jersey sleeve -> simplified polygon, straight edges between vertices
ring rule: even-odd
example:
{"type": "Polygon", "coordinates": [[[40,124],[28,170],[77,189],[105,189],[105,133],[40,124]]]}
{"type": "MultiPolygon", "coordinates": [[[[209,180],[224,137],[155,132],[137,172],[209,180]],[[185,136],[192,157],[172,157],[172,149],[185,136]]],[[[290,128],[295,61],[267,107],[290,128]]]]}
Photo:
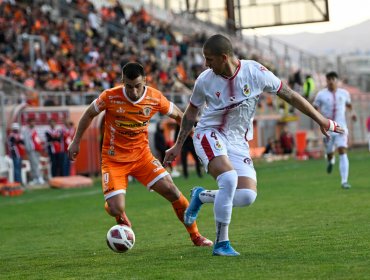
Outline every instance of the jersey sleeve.
{"type": "Polygon", "coordinates": [[[192,94],[190,98],[190,104],[193,106],[198,108],[203,106],[205,102],[205,93],[202,84],[202,80],[198,78],[195,83],[192,94]]]}
{"type": "Polygon", "coordinates": [[[174,106],[172,102],[170,102],[162,93],[161,95],[160,102],[159,106],[160,104],[159,112],[164,115],[170,115],[173,111],[174,106]]]}
{"type": "Polygon", "coordinates": [[[262,93],[263,92],[278,93],[282,86],[282,81],[274,75],[274,74],[261,64],[257,62],[256,61],[251,70],[255,81],[262,93]]]}
{"type": "Polygon", "coordinates": [[[106,108],[107,91],[103,91],[98,97],[98,98],[93,101],[94,107],[96,111],[97,112],[99,113],[105,110],[106,108]]]}

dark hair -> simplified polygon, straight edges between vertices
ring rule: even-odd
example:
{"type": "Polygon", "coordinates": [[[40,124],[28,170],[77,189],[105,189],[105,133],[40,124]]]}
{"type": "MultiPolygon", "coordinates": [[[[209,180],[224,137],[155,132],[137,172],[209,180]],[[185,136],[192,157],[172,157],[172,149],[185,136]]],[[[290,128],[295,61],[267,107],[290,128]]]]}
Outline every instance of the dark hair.
{"type": "Polygon", "coordinates": [[[131,80],[133,80],[140,76],[145,76],[144,69],[142,65],[136,62],[129,62],[122,67],[122,78],[123,80],[123,76],[131,80]]]}
{"type": "Polygon", "coordinates": [[[207,39],[205,43],[204,44],[203,49],[205,49],[209,50],[212,54],[216,55],[220,55],[224,54],[231,55],[233,54],[233,48],[230,40],[226,37],[220,34],[216,34],[207,39]]]}
{"type": "Polygon", "coordinates": [[[338,78],[338,74],[336,72],[332,71],[330,73],[329,71],[326,75],[326,77],[327,79],[338,78]]]}

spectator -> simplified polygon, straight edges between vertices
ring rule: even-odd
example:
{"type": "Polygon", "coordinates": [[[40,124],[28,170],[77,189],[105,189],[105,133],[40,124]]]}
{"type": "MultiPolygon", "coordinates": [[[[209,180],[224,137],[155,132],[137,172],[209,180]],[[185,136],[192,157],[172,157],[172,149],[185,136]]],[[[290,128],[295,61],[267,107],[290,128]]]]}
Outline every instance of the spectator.
{"type": "MultiPolygon", "coordinates": [[[[183,172],[183,176],[186,178],[190,177],[189,176],[188,171],[188,154],[190,153],[192,156],[194,160],[197,174],[200,179],[202,177],[201,164],[195,150],[192,138],[189,135],[182,146],[181,155],[181,160],[183,172]]],[[[180,128],[179,124],[177,126],[175,135],[175,139],[177,139],[180,128]]]]}
{"type": "Polygon", "coordinates": [[[65,176],[70,176],[71,170],[71,162],[68,157],[68,154],[67,149],[70,144],[71,143],[75,133],[76,129],[73,122],[71,120],[67,119],[64,124],[63,131],[63,139],[64,143],[63,148],[63,162],[62,175],[65,176]]]}
{"type": "Polygon", "coordinates": [[[30,185],[40,184],[44,184],[45,182],[41,173],[40,168],[40,155],[43,150],[43,143],[35,127],[35,120],[31,117],[28,121],[28,127],[24,128],[23,134],[25,146],[30,164],[31,172],[31,179],[30,185]]]}
{"type": "Polygon", "coordinates": [[[294,139],[292,133],[289,131],[287,126],[285,126],[284,125],[283,130],[280,136],[280,141],[283,152],[283,154],[292,154],[294,146],[294,139]]]}
{"type": "Polygon", "coordinates": [[[63,139],[63,135],[61,130],[56,128],[56,123],[54,119],[50,119],[49,124],[50,125],[49,129],[45,132],[47,143],[47,149],[48,153],[51,163],[51,171],[52,177],[58,176],[62,176],[62,171],[63,155],[62,151],[63,139]]]}
{"type": "Polygon", "coordinates": [[[22,161],[26,153],[24,145],[24,141],[23,137],[20,132],[20,125],[17,123],[13,123],[11,126],[11,131],[8,137],[8,142],[7,140],[9,152],[13,162],[14,172],[14,181],[20,183],[22,183],[21,173],[22,165],[22,161]]]}
{"type": "Polygon", "coordinates": [[[315,83],[311,75],[306,75],[306,77],[305,81],[303,85],[303,96],[308,100],[310,100],[311,99],[313,94],[315,90],[315,83]]]}

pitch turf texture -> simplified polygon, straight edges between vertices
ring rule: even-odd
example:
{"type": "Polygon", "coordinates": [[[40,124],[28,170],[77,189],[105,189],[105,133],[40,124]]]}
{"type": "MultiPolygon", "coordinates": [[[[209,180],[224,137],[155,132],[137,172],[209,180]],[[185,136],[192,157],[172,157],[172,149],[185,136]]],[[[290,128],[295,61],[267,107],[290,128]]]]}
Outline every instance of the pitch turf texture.
{"type": "MultiPolygon", "coordinates": [[[[233,246],[242,254],[239,258],[212,257],[212,249],[194,247],[183,227],[177,220],[170,204],[155,193],[150,193],[138,183],[130,184],[127,197],[127,212],[132,222],[136,237],[135,247],[129,253],[119,254],[110,251],[105,242],[106,231],[114,224],[113,219],[105,213],[99,179],[93,188],[68,190],[49,189],[29,191],[19,197],[0,197],[0,279],[370,279],[370,179],[369,175],[370,155],[366,150],[349,152],[351,190],[340,189],[338,166],[336,165],[332,175],[326,175],[325,160],[296,161],[292,160],[269,163],[255,162],[259,180],[259,197],[253,206],[246,208],[234,208],[230,234],[233,246]]],[[[215,237],[212,206],[204,205],[197,223],[202,233],[211,239],[215,237]]],[[[193,175],[191,179],[174,179],[187,198],[192,185],[202,185],[210,189],[215,186],[213,179],[208,175],[202,180],[193,175]]]]}

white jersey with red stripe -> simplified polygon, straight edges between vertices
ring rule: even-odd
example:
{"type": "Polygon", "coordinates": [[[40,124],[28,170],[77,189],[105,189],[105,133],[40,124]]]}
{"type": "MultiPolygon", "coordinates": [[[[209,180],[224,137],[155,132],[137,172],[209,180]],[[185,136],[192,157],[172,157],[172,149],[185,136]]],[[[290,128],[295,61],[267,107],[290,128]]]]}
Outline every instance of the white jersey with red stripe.
{"type": "Polygon", "coordinates": [[[190,101],[191,105],[198,108],[204,107],[200,120],[197,125],[196,130],[214,128],[221,132],[227,137],[230,142],[237,142],[242,138],[249,140],[253,139],[253,131],[252,127],[253,119],[260,94],[264,92],[276,93],[280,90],[282,83],[280,79],[258,62],[250,60],[240,60],[234,75],[228,78],[220,75],[216,75],[210,68],[201,73],[196,81],[190,101]]]}
{"type": "Polygon", "coordinates": [[[341,127],[346,129],[347,127],[345,112],[346,112],[346,105],[351,103],[350,95],[348,91],[339,87],[335,92],[328,91],[330,90],[326,88],[318,92],[313,103],[315,107],[319,108],[320,112],[327,118],[333,120],[338,123],[341,127]]]}

